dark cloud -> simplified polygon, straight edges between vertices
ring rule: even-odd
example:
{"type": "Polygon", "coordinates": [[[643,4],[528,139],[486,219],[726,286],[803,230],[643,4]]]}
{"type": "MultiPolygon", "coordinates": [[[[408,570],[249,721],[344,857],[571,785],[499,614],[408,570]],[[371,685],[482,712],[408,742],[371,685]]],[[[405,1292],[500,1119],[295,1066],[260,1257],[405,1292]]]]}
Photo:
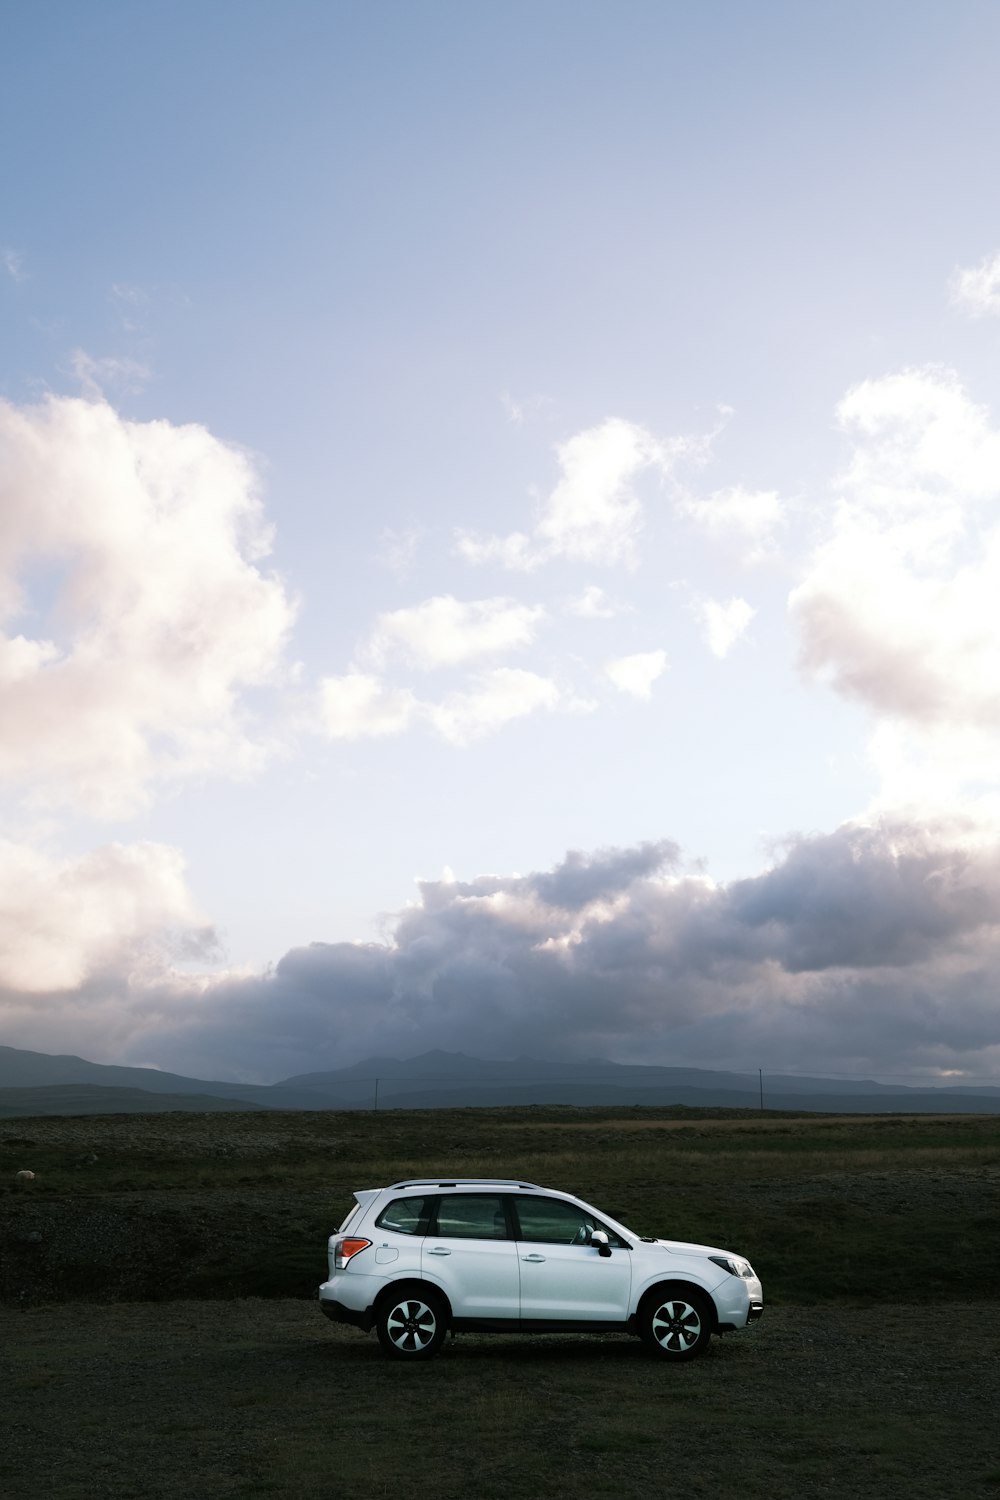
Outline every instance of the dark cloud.
{"type": "Polygon", "coordinates": [[[182,1071],[268,1078],[348,1063],[372,1054],[409,1056],[434,1046],[486,1055],[588,1056],[725,1066],[887,1072],[931,1066],[964,1067],[981,1075],[1000,1070],[1000,941],[1000,860],[996,849],[971,850],[937,832],[896,824],[799,839],[761,876],[720,886],[677,870],[677,849],[668,842],[568,856],[555,870],[522,876],[423,884],[419,902],[400,914],[389,944],[314,944],[290,951],[268,975],[215,982],[194,1004],[167,985],[130,1000],[137,1034],[129,1052],[182,1071]]]}
{"type": "Polygon", "coordinates": [[[531,883],[540,898],[548,904],[569,911],[576,911],[596,900],[605,900],[627,889],[638,881],[656,874],[666,867],[675,868],[680,860],[680,848],[668,839],[656,842],[646,842],[628,849],[601,850],[591,856],[571,850],[560,865],[551,873],[532,876],[531,883]]]}
{"type": "Polygon", "coordinates": [[[1000,875],[995,851],[988,856],[934,845],[924,834],[898,827],[886,829],[849,829],[794,845],[781,865],[759,878],[734,884],[727,900],[735,922],[751,931],[767,933],[769,944],[789,973],[837,967],[860,968],[907,966],[926,959],[946,945],[997,920],[1000,875]]]}

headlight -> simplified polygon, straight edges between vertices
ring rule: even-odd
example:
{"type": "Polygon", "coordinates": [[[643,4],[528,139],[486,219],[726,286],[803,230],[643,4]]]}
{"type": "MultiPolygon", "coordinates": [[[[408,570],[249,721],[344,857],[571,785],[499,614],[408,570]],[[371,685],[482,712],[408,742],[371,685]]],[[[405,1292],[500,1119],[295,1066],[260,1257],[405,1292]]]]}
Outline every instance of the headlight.
{"type": "Polygon", "coordinates": [[[755,1273],[747,1260],[732,1256],[717,1256],[713,1255],[708,1258],[733,1276],[743,1279],[754,1279],[755,1273]]]}

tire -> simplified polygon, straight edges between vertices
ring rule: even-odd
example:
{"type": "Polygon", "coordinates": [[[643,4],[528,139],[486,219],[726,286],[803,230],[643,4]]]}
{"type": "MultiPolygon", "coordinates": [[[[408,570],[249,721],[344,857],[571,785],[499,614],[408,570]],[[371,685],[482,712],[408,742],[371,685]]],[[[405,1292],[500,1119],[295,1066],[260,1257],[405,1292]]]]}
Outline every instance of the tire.
{"type": "Polygon", "coordinates": [[[379,1309],[376,1322],[377,1336],[383,1352],[392,1357],[410,1362],[431,1358],[439,1350],[447,1331],[447,1311],[442,1299],[422,1287],[410,1287],[386,1295],[379,1309]]]}
{"type": "Polygon", "coordinates": [[[703,1353],[711,1337],[713,1319],[706,1299],[689,1287],[663,1287],[646,1297],[639,1314],[639,1330],[642,1338],[659,1357],[674,1361],[690,1360],[703,1353]]]}

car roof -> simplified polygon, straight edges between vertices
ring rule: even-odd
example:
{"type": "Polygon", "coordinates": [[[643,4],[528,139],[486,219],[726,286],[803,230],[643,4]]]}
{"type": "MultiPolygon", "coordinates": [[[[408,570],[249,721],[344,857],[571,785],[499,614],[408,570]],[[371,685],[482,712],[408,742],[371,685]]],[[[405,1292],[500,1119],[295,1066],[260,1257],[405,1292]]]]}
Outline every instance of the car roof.
{"type": "Polygon", "coordinates": [[[477,1189],[507,1191],[520,1190],[541,1192],[547,1196],[570,1202],[591,1212],[627,1238],[636,1239],[634,1232],[610,1215],[565,1191],[519,1180],[482,1177],[442,1177],[408,1178],[382,1188],[353,1191],[355,1199],[366,1209],[376,1201],[391,1193],[438,1189],[477,1189]]]}
{"type": "Polygon", "coordinates": [[[536,1189],[538,1185],[517,1180],[482,1177],[454,1177],[450,1178],[427,1178],[409,1179],[389,1185],[392,1190],[425,1187],[450,1188],[472,1186],[511,1188],[530,1190],[536,1189]]]}

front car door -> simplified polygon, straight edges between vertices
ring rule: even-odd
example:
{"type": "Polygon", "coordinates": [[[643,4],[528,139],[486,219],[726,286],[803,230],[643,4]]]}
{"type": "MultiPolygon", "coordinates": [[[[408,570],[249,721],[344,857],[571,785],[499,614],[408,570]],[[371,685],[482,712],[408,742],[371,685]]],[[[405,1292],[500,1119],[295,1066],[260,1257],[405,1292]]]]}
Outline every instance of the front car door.
{"type": "Polygon", "coordinates": [[[524,1195],[511,1203],[516,1216],[517,1252],[520,1275],[520,1311],[522,1322],[568,1322],[624,1324],[628,1317],[631,1283],[631,1251],[622,1238],[582,1206],[559,1199],[524,1195]],[[608,1257],[586,1241],[595,1228],[607,1232],[611,1253],[608,1257]]]}

